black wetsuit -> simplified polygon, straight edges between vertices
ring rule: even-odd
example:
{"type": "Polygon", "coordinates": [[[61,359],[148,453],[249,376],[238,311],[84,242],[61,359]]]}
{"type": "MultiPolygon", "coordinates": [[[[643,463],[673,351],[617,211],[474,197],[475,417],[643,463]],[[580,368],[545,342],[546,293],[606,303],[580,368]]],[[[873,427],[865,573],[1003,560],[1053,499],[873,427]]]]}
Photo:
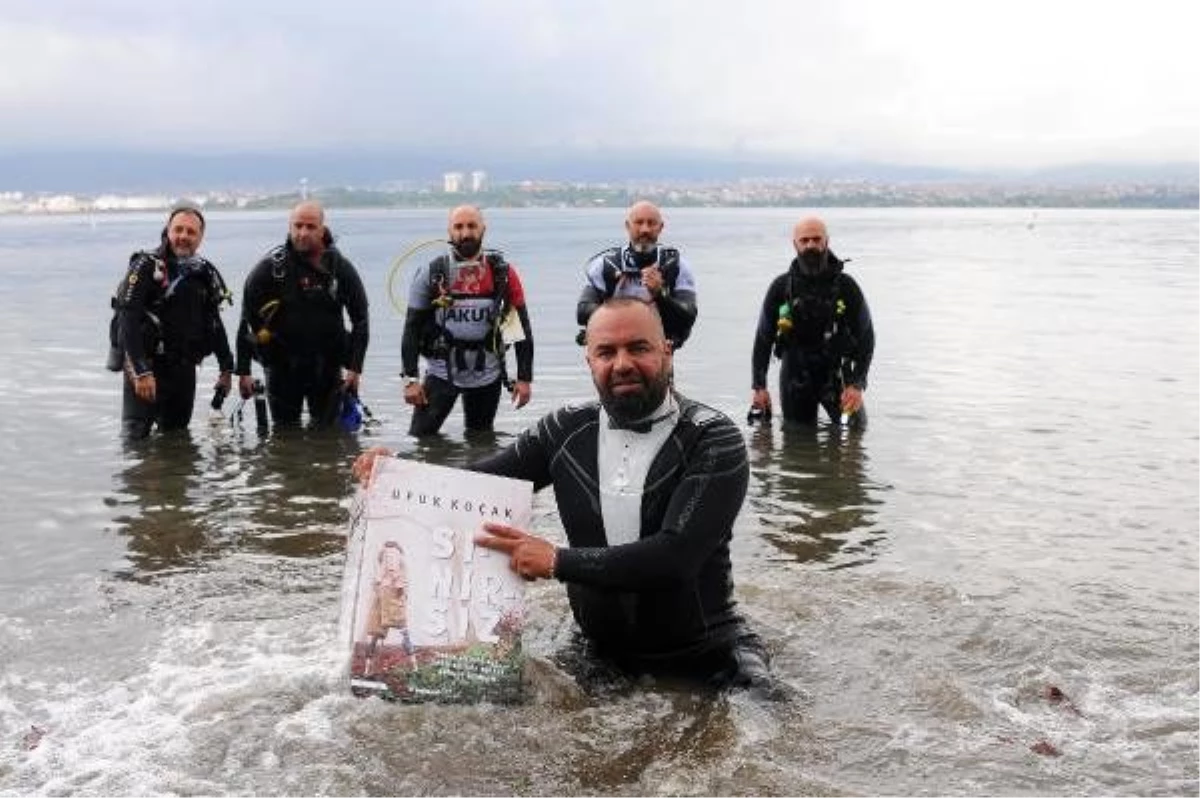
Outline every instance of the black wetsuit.
{"type": "Polygon", "coordinates": [[[735,609],[729,547],[734,520],[740,511],[747,488],[749,470],[744,440],[738,428],[725,415],[679,396],[680,419],[657,454],[646,477],[642,500],[640,540],[609,547],[604,529],[598,475],[599,404],[595,403],[565,407],[543,418],[502,451],[471,466],[473,470],[532,481],[538,490],[552,484],[569,547],[558,551],[555,577],[566,583],[574,617],[599,653],[632,670],[697,677],[718,685],[747,683],[766,676],[766,656],[760,641],[735,609]]]}
{"type": "Polygon", "coordinates": [[[344,368],[361,374],[369,339],[369,312],[366,292],[357,270],[334,246],[328,233],[318,269],[309,258],[293,250],[290,242],[270,252],[252,270],[245,282],[242,319],[237,348],[237,375],[249,375],[252,355],[263,364],[271,416],[277,426],[298,426],[303,406],[306,402],[312,426],[325,426],[333,422],[337,409],[344,368]],[[343,309],[350,319],[350,331],[345,330],[343,309]]]}
{"type": "Polygon", "coordinates": [[[156,423],[161,432],[187,428],[195,405],[196,367],[211,352],[216,354],[221,371],[233,370],[233,358],[219,310],[225,286],[211,263],[201,257],[189,258],[182,266],[165,243],[153,252],[135,252],[116,296],[118,337],[124,354],[124,381],[122,407],[123,434],[130,439],[146,437],[156,423]],[[135,393],[132,377],[152,372],[156,385],[156,400],[144,402],[135,393]]]}
{"type": "MultiPolygon", "coordinates": [[[[798,259],[794,259],[787,272],[776,277],[766,292],[757,324],[752,357],[752,389],[765,389],[772,350],[780,359],[779,400],[785,420],[809,424],[816,424],[818,407],[822,405],[832,420],[840,417],[841,392],[846,385],[854,385],[865,390],[875,342],[872,320],[864,294],[854,279],[844,272],[842,262],[829,252],[826,268],[816,275],[805,273],[798,259]],[[792,329],[782,336],[778,332],[779,309],[786,303],[789,307],[792,329]]],[[[865,406],[851,418],[855,425],[865,424],[865,406]]]]}

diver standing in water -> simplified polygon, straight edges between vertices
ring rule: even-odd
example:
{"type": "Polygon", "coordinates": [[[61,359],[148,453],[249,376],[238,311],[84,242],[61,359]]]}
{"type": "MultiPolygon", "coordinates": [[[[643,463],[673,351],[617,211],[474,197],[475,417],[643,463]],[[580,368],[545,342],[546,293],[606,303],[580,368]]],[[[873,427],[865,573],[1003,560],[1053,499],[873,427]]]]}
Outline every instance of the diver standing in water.
{"type": "Polygon", "coordinates": [[[819,219],[811,216],[795,224],[792,240],[797,254],[786,273],[777,276],[769,286],[761,308],[753,344],[751,417],[771,413],[772,399],[766,385],[771,353],[781,360],[779,382],[780,402],[785,420],[815,426],[818,406],[823,407],[831,419],[861,429],[867,421],[863,398],[875,343],[872,320],[865,296],[856,281],[843,271],[844,262],[831,253],[826,225],[819,219]]]}
{"type": "Polygon", "coordinates": [[[216,354],[221,372],[216,385],[217,397],[223,398],[232,385],[233,358],[219,310],[222,302],[230,300],[228,289],[213,263],[196,254],[204,237],[205,221],[199,208],[180,204],[171,210],[156,250],[135,252],[113,300],[115,312],[111,340],[114,361],[109,368],[124,371],[122,426],[126,439],[146,438],[156,423],[160,431],[187,429],[195,404],[196,367],[208,354],[216,354]]]}
{"type": "MultiPolygon", "coordinates": [[[[625,226],[629,239],[627,245],[606,249],[590,259],[586,267],[586,280],[577,304],[577,323],[585,328],[591,315],[601,303],[613,296],[630,296],[655,305],[661,317],[667,338],[675,350],[681,348],[690,335],[698,314],[696,284],[692,270],[677,248],[661,246],[658,242],[665,225],[660,210],[649,201],[638,201],[627,212],[625,226]]],[[[585,343],[582,329],[576,341],[585,343]]]]}
{"type": "Polygon", "coordinates": [[[308,408],[310,426],[328,426],[334,422],[343,394],[357,395],[369,338],[368,297],[357,270],[335,245],[319,203],[306,200],[291,210],[287,241],[272,250],[254,266],[245,282],[242,322],[237,339],[237,369],[241,397],[254,396],[254,382],[250,375],[250,357],[261,361],[266,375],[266,392],[271,414],[276,426],[299,426],[304,403],[308,408]],[[349,317],[350,329],[345,329],[345,317],[349,317]]]}
{"type": "Polygon", "coordinates": [[[438,433],[461,394],[466,432],[491,432],[499,404],[502,386],[510,391],[516,408],[525,407],[532,395],[534,344],[523,285],[517,270],[499,251],[482,248],[486,227],[481,210],[466,204],[451,210],[448,220],[449,251],[417,270],[411,285],[401,347],[405,402],[414,407],[409,434],[420,438],[438,433]],[[511,340],[516,355],[516,381],[509,381],[504,355],[511,340]],[[425,360],[425,380],[420,377],[419,361],[425,360]]]}

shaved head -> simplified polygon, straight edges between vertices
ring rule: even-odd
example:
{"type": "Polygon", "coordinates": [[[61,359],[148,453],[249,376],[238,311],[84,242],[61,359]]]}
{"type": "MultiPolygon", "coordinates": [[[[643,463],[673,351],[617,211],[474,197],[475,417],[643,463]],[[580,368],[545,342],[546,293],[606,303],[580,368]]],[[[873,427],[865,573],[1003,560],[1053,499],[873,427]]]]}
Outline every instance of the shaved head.
{"type": "Polygon", "coordinates": [[[471,205],[461,205],[451,209],[448,218],[451,231],[456,223],[474,220],[481,228],[483,225],[483,215],[481,211],[478,207],[471,205]]]}
{"type": "Polygon", "coordinates": [[[626,218],[627,222],[632,220],[642,215],[651,215],[661,223],[662,219],[660,209],[650,201],[643,200],[634,203],[628,210],[626,218]]]}
{"type": "Polygon", "coordinates": [[[666,340],[661,315],[655,305],[633,297],[622,296],[610,298],[598,306],[589,318],[587,326],[589,345],[593,340],[592,331],[598,329],[606,329],[618,321],[622,323],[636,326],[640,334],[657,346],[666,345],[666,340]]]}
{"type": "Polygon", "coordinates": [[[824,249],[828,242],[828,235],[825,223],[817,217],[807,217],[796,223],[793,230],[793,240],[798,250],[803,248],[804,244],[819,239],[819,246],[824,249]]]}
{"type": "Polygon", "coordinates": [[[295,206],[291,213],[290,219],[293,220],[301,216],[315,218],[318,223],[323,225],[325,217],[323,208],[319,202],[312,200],[308,200],[300,203],[295,206]]]}
{"type": "Polygon", "coordinates": [[[448,231],[449,240],[456,254],[462,259],[472,259],[479,255],[482,248],[483,237],[486,229],[482,213],[475,205],[460,205],[449,212],[448,231]]]}
{"type": "Polygon", "coordinates": [[[304,201],[295,206],[291,212],[289,220],[289,238],[294,249],[299,252],[308,254],[316,260],[325,247],[326,229],[324,223],[324,210],[317,201],[304,201]]]}
{"type": "Polygon", "coordinates": [[[631,246],[638,252],[647,252],[653,250],[664,227],[664,223],[660,211],[653,203],[646,201],[640,201],[633,204],[628,210],[625,225],[631,246]]]}

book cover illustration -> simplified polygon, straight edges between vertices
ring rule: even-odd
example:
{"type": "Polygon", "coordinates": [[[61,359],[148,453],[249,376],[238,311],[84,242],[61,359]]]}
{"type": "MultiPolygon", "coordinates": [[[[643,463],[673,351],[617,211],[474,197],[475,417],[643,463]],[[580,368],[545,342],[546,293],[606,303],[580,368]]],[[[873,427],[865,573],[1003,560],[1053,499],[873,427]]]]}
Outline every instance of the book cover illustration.
{"type": "Polygon", "coordinates": [[[528,529],[532,513],[532,483],[389,457],[377,458],[369,487],[359,493],[352,513],[342,600],[342,638],[350,644],[350,687],[356,695],[376,694],[399,701],[508,702],[521,700],[524,658],[521,647],[525,582],[509,569],[509,557],[473,544],[485,520],[528,529]]]}

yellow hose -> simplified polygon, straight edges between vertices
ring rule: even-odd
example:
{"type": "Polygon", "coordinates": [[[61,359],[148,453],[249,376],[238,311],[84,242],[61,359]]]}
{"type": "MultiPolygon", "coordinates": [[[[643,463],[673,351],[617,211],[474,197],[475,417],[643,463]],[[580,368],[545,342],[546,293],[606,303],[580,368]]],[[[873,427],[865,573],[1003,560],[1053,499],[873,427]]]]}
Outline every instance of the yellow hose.
{"type": "Polygon", "coordinates": [[[406,301],[398,301],[394,292],[394,285],[397,277],[401,271],[404,264],[409,258],[424,248],[437,244],[445,246],[447,241],[443,238],[425,240],[411,246],[393,260],[387,279],[386,286],[390,302],[395,310],[402,315],[406,312],[406,301]]]}

